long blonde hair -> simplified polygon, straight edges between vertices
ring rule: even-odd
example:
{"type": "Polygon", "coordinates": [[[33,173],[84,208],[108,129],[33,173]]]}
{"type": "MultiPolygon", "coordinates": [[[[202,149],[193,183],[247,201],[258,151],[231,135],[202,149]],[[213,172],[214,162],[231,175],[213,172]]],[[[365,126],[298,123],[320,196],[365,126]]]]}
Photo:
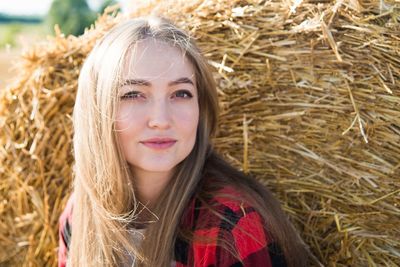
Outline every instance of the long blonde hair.
{"type": "Polygon", "coordinates": [[[170,266],[174,256],[174,246],[176,238],[180,235],[179,223],[191,197],[195,194],[204,201],[226,184],[237,186],[248,197],[252,196],[255,207],[267,223],[266,228],[281,247],[289,266],[294,266],[294,259],[298,266],[306,266],[304,248],[299,237],[281,210],[278,203],[267,189],[260,189],[256,181],[235,170],[214,152],[211,141],[215,134],[218,114],[218,106],[215,82],[206,60],[191,37],[166,19],[153,17],[143,17],[129,20],[114,27],[100,39],[86,60],[80,72],[77,95],[73,115],[74,136],[73,145],[75,159],[74,172],[74,204],[72,222],[72,236],[68,259],[70,266],[116,266],[127,261],[131,256],[135,257],[139,266],[170,266]],[[132,229],[130,225],[137,220],[144,206],[136,199],[132,175],[119,144],[115,129],[116,110],[118,103],[118,92],[122,72],[127,54],[137,42],[147,38],[153,38],[180,48],[194,66],[198,91],[200,116],[194,148],[183,162],[178,165],[173,177],[160,196],[152,211],[156,222],[148,224],[143,242],[139,248],[130,238],[132,229]],[[212,186],[203,185],[202,181],[211,176],[215,181],[212,186]]]}

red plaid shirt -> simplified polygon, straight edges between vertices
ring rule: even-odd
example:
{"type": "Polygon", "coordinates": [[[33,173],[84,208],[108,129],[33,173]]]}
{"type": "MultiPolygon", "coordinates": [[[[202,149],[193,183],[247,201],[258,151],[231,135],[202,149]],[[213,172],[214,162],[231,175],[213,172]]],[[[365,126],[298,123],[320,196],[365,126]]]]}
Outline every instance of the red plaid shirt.
{"type": "MultiPolygon", "coordinates": [[[[234,224],[226,222],[208,210],[202,207],[201,202],[196,198],[192,198],[186,211],[182,219],[182,226],[187,227],[194,230],[195,236],[210,237],[216,239],[215,243],[206,245],[195,241],[189,243],[177,237],[175,244],[175,260],[176,267],[231,267],[246,266],[259,267],[286,266],[284,257],[278,246],[271,242],[264,229],[261,216],[250,205],[242,204],[237,201],[226,198],[215,198],[211,201],[214,207],[234,224]],[[221,240],[224,240],[236,250],[242,262],[242,263],[229,252],[221,246],[221,240]]],[[[71,236],[71,217],[73,205],[73,194],[69,200],[66,207],[61,216],[59,222],[59,252],[58,256],[59,262],[58,267],[66,267],[67,254],[71,236]]],[[[240,193],[229,186],[220,191],[225,194],[231,194],[236,195],[240,193]]]]}

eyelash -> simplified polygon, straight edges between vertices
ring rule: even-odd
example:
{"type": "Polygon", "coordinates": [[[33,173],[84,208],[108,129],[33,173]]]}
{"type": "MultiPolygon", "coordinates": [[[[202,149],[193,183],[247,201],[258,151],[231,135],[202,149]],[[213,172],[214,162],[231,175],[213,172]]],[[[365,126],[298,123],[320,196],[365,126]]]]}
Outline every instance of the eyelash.
{"type": "MultiPolygon", "coordinates": [[[[125,94],[126,95],[121,96],[121,100],[128,99],[135,99],[139,97],[140,96],[140,92],[136,91],[131,91],[125,94]]],[[[175,95],[179,93],[183,93],[187,95],[186,97],[182,97],[182,98],[189,99],[193,97],[192,93],[190,91],[186,90],[179,90],[175,92],[175,95]]]]}

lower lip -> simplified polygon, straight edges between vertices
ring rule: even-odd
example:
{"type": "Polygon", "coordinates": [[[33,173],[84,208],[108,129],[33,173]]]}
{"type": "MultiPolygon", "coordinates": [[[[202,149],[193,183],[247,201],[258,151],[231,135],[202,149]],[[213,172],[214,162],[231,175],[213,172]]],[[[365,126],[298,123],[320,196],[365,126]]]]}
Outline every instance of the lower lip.
{"type": "Polygon", "coordinates": [[[170,142],[157,143],[151,142],[143,142],[142,144],[150,148],[154,149],[163,150],[161,149],[166,149],[173,146],[176,142],[177,141],[172,141],[170,142]]]}

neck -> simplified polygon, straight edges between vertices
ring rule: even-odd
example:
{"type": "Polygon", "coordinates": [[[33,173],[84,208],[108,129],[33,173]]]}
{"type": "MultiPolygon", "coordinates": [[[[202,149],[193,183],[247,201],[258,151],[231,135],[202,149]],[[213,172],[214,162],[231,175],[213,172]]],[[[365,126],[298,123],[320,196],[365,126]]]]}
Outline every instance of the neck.
{"type": "Polygon", "coordinates": [[[158,198],[172,177],[173,171],[165,172],[150,172],[142,170],[137,170],[137,169],[133,172],[134,176],[134,185],[139,201],[144,205],[148,207],[154,206],[158,198]]]}

